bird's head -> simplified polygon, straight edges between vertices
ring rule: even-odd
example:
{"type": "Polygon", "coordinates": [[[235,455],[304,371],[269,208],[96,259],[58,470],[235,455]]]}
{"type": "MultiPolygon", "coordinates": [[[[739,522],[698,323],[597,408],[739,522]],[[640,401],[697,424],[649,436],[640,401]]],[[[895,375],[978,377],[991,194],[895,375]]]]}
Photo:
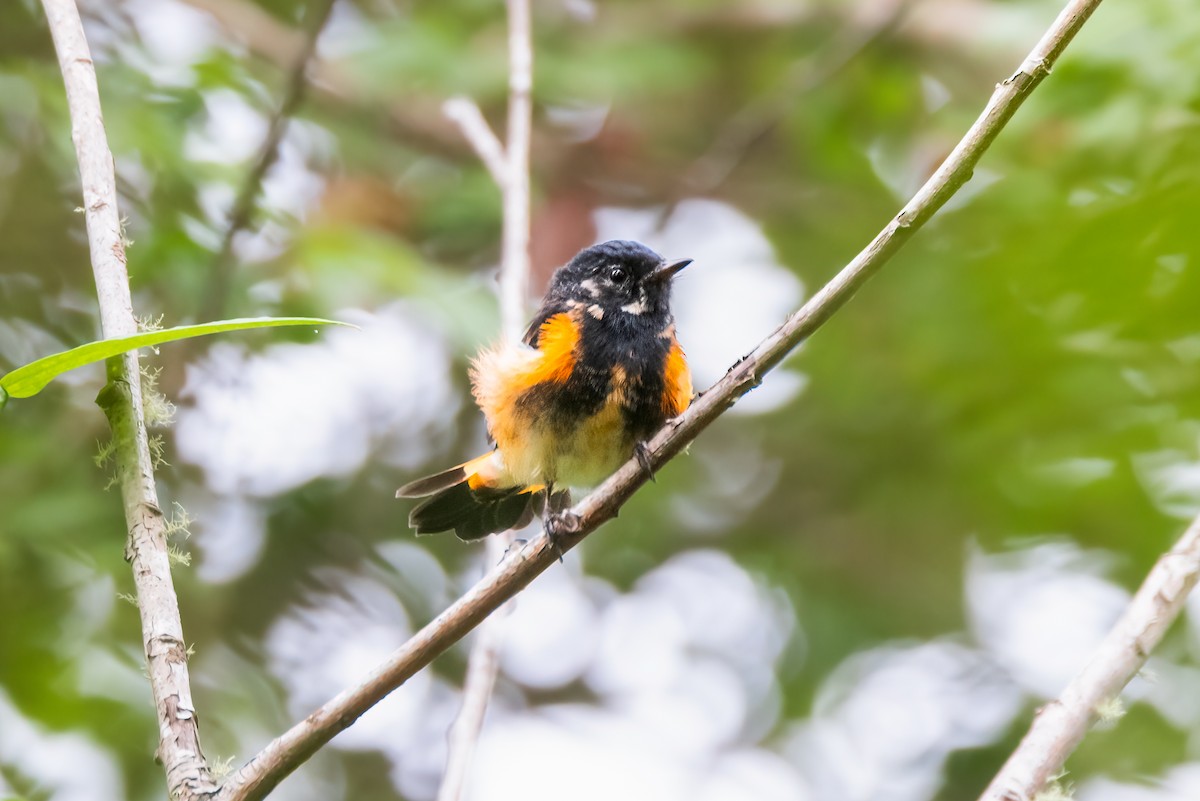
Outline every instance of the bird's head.
{"type": "Polygon", "coordinates": [[[554,274],[548,296],[561,301],[584,305],[595,318],[610,315],[649,316],[669,314],[669,301],[672,278],[690,263],[691,259],[667,260],[646,246],[634,241],[612,240],[584,249],[554,274]]]}

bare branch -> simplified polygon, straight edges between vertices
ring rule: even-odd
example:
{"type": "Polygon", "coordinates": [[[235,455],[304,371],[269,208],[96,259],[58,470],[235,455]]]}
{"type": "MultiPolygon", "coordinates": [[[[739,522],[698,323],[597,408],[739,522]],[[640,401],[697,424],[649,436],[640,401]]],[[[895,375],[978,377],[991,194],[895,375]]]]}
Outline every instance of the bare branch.
{"type": "Polygon", "coordinates": [[[981,801],[1026,801],[1035,797],[1052,777],[1060,771],[1069,755],[1079,744],[1096,718],[1100,705],[1114,699],[1140,669],[1184,607],[1186,599],[1200,577],[1200,517],[1197,517],[1173,548],[1159,559],[1118,621],[1087,665],[1070,683],[1059,698],[1040,709],[1029,731],[981,797],[981,801]]]}
{"type": "Polygon", "coordinates": [[[444,115],[458,126],[465,138],[488,170],[495,183],[503,192],[508,183],[508,160],[503,146],[487,122],[477,104],[467,97],[455,97],[445,101],[442,108],[444,115]]]}
{"type": "Polygon", "coordinates": [[[234,267],[233,245],[237,235],[251,224],[256,202],[265,176],[278,157],[278,148],[290,121],[303,99],[308,82],[307,70],[315,52],[318,39],[327,22],[336,0],[314,0],[303,42],[290,69],[286,86],[277,111],[271,118],[267,133],[253,167],[247,175],[229,213],[228,223],[212,267],[212,277],[207,301],[201,315],[205,319],[216,319],[223,315],[234,267]]]}
{"type": "MultiPolygon", "coordinates": [[[[842,271],[744,359],[737,363],[681,416],[669,422],[648,442],[648,457],[656,470],[672,458],[824,323],[971,177],[972,169],[1028,95],[1040,84],[1057,58],[1099,4],[1101,0],[1072,0],[1014,74],[998,85],[982,113],[942,165],[909,202],[842,271]]],[[[363,682],[340,693],[267,746],[233,775],[221,794],[222,801],[248,801],[260,798],[328,741],[453,644],[557,561],[558,551],[543,533],[504,561],[382,663],[363,682]]],[[[560,534],[559,545],[569,549],[617,513],[620,507],[647,479],[638,459],[631,459],[569,512],[578,520],[573,533],[560,534]]]]}
{"type": "MultiPolygon", "coordinates": [[[[138,356],[135,351],[107,362],[108,383],[97,399],[112,427],[119,483],[128,527],[126,557],[131,563],[137,592],[148,672],[161,732],[156,756],[165,767],[170,797],[188,800],[209,797],[217,791],[200,747],[196,713],[192,700],[180,614],[170,572],[163,514],[159,506],[143,413],[138,356]]],[[[105,134],[94,66],[74,0],[42,0],[64,79],[83,191],[83,205],[104,336],[111,338],[137,333],[132,308],[112,157],[105,134]]]]}

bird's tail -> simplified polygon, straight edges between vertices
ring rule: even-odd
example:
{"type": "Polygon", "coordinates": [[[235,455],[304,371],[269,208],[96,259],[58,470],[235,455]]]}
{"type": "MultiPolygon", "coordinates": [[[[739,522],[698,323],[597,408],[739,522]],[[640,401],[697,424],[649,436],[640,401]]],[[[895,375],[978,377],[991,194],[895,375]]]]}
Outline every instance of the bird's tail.
{"type": "Polygon", "coordinates": [[[397,490],[396,496],[402,498],[428,498],[410,511],[409,522],[418,535],[451,530],[461,539],[467,541],[479,539],[489,534],[526,526],[534,515],[534,499],[539,487],[503,486],[502,470],[497,469],[498,454],[492,452],[455,467],[409,483],[397,490]]]}

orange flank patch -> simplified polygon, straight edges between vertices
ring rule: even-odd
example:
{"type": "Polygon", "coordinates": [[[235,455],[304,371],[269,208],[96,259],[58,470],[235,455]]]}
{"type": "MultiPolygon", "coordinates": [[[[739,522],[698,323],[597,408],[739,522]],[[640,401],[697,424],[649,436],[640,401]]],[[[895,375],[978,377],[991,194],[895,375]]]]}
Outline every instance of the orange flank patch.
{"type": "MultiPolygon", "coordinates": [[[[487,419],[489,431],[501,451],[512,456],[527,437],[530,421],[524,418],[517,405],[521,396],[534,386],[544,383],[561,383],[568,380],[574,368],[579,340],[579,325],[571,316],[578,311],[552,315],[540,328],[536,349],[512,343],[505,343],[481,352],[474,361],[470,372],[474,398],[487,419]]],[[[522,475],[527,471],[517,469],[522,475]]]]}
{"type": "Polygon", "coordinates": [[[690,371],[682,348],[677,341],[673,341],[666,359],[664,370],[664,392],[662,404],[664,410],[669,417],[677,416],[687,409],[690,404],[693,393],[690,371]]]}

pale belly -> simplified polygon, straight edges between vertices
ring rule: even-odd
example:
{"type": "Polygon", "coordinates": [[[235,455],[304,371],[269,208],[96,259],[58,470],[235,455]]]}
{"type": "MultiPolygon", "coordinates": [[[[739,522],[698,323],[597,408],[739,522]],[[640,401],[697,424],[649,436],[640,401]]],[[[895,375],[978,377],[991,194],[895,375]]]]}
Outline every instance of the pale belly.
{"type": "Polygon", "coordinates": [[[632,455],[634,442],[626,433],[620,405],[611,401],[597,413],[569,431],[556,430],[540,419],[530,420],[526,430],[528,434],[521,448],[499,449],[507,467],[516,483],[527,485],[552,483],[559,486],[574,487],[591,487],[603,480],[632,455]]]}

